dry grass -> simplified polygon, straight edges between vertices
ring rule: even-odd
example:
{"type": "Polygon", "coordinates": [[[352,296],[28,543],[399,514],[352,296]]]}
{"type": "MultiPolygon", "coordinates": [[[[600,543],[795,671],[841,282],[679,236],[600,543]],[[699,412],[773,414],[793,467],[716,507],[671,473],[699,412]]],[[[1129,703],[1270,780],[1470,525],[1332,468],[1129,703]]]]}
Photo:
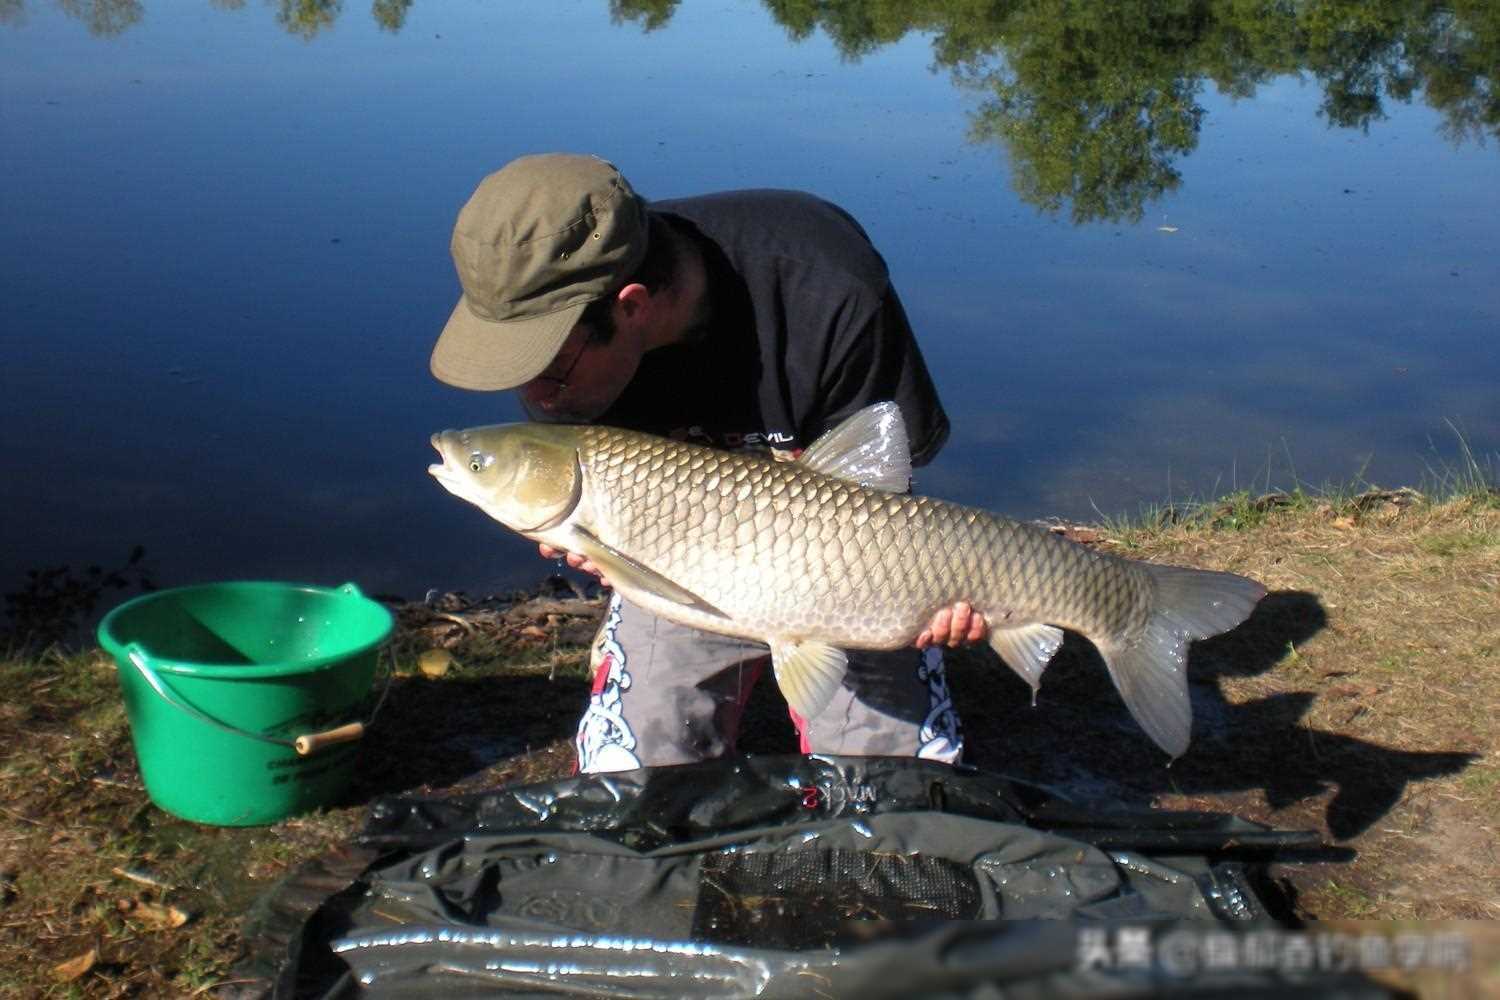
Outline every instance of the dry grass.
{"type": "MultiPolygon", "coordinates": [[[[1232,570],[1261,579],[1272,591],[1244,627],[1195,647],[1191,667],[1197,718],[1192,749],[1171,767],[1130,720],[1090,646],[1071,638],[1049,670],[1036,708],[1023,685],[986,656],[966,654],[954,668],[953,691],[965,720],[970,762],[1102,801],[1226,810],[1286,828],[1316,828],[1353,855],[1318,853],[1273,867],[1294,914],[1310,921],[1491,921],[1500,916],[1500,508],[1482,496],[1438,505],[1415,502],[1233,504],[1218,516],[1148,529],[1096,528],[1103,545],[1139,558],[1232,570]]],[[[206,828],[172,819],[150,805],[139,782],[110,662],[98,651],[0,661],[8,697],[0,710],[0,996],[190,996],[229,982],[241,946],[239,917],[288,868],[348,838],[377,794],[438,792],[555,778],[572,768],[571,729],[588,693],[579,649],[555,637],[578,634],[577,621],[547,619],[547,638],[486,632],[461,608],[403,612],[398,676],[378,725],[366,740],[358,782],[336,808],[252,830],[206,828]],[[414,657],[435,643],[453,647],[459,664],[440,680],[421,678],[414,657]],[[169,926],[172,908],[191,916],[183,927],[169,926]]],[[[773,695],[762,692],[762,725],[747,750],[792,750],[773,695]]],[[[1500,980],[1492,967],[1462,984],[1403,981],[1433,995],[1477,996],[1500,980]]],[[[1496,934],[1470,923],[1481,965],[1500,956],[1496,934]]]]}
{"type": "MultiPolygon", "coordinates": [[[[241,919],[255,900],[298,864],[348,840],[363,823],[371,799],[386,794],[433,794],[558,777],[572,767],[570,732],[587,694],[580,649],[555,649],[550,641],[516,642],[508,635],[465,636],[455,643],[462,663],[437,682],[419,676],[415,653],[433,644],[422,626],[404,628],[397,638],[398,672],[376,727],[361,749],[361,767],[347,795],[335,807],[258,828],[217,828],[177,820],[152,806],[141,783],[112,661],[101,651],[0,660],[0,674],[11,696],[0,708],[0,997],[180,997],[211,993],[233,981],[242,950],[241,919]],[[189,919],[173,927],[173,910],[189,919]]],[[[432,622],[415,609],[402,619],[432,622]]]]}
{"type": "Polygon", "coordinates": [[[1481,496],[1449,503],[1316,504],[1270,516],[1243,530],[1207,529],[1193,524],[1119,534],[1103,544],[1142,559],[1235,571],[1261,580],[1271,592],[1247,623],[1231,634],[1195,645],[1191,665],[1196,721],[1191,750],[1170,768],[1129,722],[1090,648],[1069,642],[1044,681],[1038,708],[989,710],[982,701],[1020,686],[970,666],[958,690],[977,763],[1108,799],[1226,810],[1284,827],[1317,829],[1357,853],[1350,863],[1302,865],[1285,869],[1299,913],[1309,918],[1500,919],[1500,507],[1481,496]]]}
{"type": "MultiPolygon", "coordinates": [[[[1295,725],[1307,738],[1299,758],[1312,774],[1322,754],[1324,776],[1349,776],[1322,813],[1326,830],[1357,846],[1360,858],[1343,873],[1305,888],[1302,905],[1313,912],[1355,917],[1500,919],[1500,599],[1500,510],[1470,500],[1440,507],[1380,508],[1356,517],[1330,512],[1269,524],[1217,554],[1279,593],[1312,594],[1326,617],[1323,628],[1290,646],[1271,671],[1225,678],[1219,688],[1228,706],[1250,706],[1297,691],[1311,696],[1295,725]],[[1370,801],[1334,809],[1337,795],[1362,792],[1370,801]]],[[[1163,558],[1207,561],[1215,544],[1202,535],[1164,539],[1163,558]]],[[[1269,813],[1276,823],[1318,815],[1305,799],[1269,813]]]]}

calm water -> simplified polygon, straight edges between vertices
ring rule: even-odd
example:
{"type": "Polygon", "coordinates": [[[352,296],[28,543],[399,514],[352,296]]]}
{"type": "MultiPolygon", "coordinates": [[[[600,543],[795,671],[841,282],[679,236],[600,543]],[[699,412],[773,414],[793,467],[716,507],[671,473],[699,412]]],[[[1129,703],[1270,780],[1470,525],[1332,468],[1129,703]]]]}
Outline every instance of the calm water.
{"type": "Polygon", "coordinates": [[[432,430],[516,418],[510,395],[464,393],[431,380],[425,359],[459,292],[446,248],[455,213],[480,178],[516,154],[547,150],[594,151],[615,161],[648,198],[749,186],[804,187],[841,203],[862,220],[888,259],[956,427],[947,451],[918,477],[919,491],[1027,517],[1133,513],[1143,504],[1303,482],[1414,484],[1459,456],[1455,425],[1482,457],[1500,449],[1500,110],[1494,97],[1500,29],[1484,3],[1430,15],[1396,2],[1352,5],[1336,16],[1311,3],[1237,22],[1210,5],[1144,4],[1120,23],[1061,0],[994,4],[991,22],[964,21],[933,1],[905,24],[892,4],[867,20],[858,5],[730,2],[415,2],[0,0],[0,282],[4,345],[0,589],[12,589],[27,567],[118,563],[141,544],[159,585],[241,576],[344,582],[415,596],[430,587],[481,590],[532,581],[551,567],[426,476],[432,430]]]}

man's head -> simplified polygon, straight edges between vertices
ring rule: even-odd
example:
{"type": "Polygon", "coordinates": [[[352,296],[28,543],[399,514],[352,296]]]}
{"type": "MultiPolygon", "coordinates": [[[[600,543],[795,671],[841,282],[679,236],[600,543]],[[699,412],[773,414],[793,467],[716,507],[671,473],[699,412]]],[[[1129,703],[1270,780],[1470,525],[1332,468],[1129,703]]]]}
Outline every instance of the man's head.
{"type": "Polygon", "coordinates": [[[450,247],[464,292],[433,350],[430,369],[438,379],[461,388],[488,390],[512,388],[532,381],[552,365],[590,304],[614,297],[645,260],[649,232],[644,202],[611,164],[592,156],[547,154],[519,158],[483,180],[459,214],[450,247]]]}

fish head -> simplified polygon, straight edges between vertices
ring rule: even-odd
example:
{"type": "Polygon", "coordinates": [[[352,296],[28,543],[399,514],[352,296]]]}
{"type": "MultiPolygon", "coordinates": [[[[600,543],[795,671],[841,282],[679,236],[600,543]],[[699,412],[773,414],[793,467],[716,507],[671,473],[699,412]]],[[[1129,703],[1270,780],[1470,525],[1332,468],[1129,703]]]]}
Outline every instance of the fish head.
{"type": "Polygon", "coordinates": [[[493,518],[522,534],[546,529],[561,523],[575,508],[582,493],[582,476],[579,464],[576,429],[565,426],[530,423],[514,423],[440,432],[431,436],[431,442],[443,460],[429,467],[428,471],[446,490],[482,509],[493,518]]]}

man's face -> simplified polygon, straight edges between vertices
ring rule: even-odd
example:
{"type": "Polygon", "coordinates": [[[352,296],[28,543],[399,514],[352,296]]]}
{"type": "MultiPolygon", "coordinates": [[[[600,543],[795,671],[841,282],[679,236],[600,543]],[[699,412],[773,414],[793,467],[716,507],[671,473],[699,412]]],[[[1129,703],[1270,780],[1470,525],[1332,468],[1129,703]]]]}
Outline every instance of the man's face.
{"type": "Polygon", "coordinates": [[[560,422],[587,422],[598,418],[619,398],[637,371],[643,351],[637,339],[619,330],[609,343],[599,343],[590,338],[590,330],[581,324],[574,327],[551,364],[539,376],[519,387],[519,392],[529,406],[560,422]]]}

